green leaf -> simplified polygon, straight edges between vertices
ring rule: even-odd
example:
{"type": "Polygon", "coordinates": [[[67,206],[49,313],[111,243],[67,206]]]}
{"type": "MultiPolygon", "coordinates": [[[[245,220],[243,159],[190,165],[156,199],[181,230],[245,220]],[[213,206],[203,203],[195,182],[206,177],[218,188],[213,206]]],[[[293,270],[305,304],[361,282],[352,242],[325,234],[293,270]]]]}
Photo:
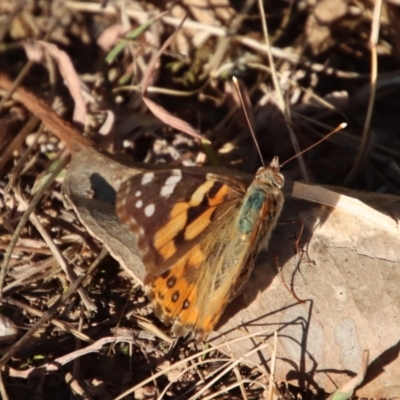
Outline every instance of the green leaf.
{"type": "Polygon", "coordinates": [[[154,18],[153,18],[141,25],[131,32],[130,32],[126,34],[126,39],[128,40],[124,40],[117,44],[107,55],[105,59],[106,63],[111,63],[125,48],[129,42],[127,41],[129,40],[133,40],[138,38],[142,33],[146,31],[149,26],[151,25],[154,20],[154,18]]]}

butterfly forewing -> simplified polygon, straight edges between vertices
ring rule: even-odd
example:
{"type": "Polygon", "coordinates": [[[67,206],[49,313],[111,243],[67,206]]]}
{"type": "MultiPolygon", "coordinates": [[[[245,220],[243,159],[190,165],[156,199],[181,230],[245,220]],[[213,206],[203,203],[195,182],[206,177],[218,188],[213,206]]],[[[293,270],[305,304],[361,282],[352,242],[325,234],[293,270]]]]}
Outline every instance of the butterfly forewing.
{"type": "Polygon", "coordinates": [[[174,169],[139,174],[132,177],[122,184],[117,196],[116,211],[119,218],[138,234],[138,244],[144,255],[143,261],[150,274],[161,274],[186,253],[195,242],[199,242],[219,219],[242,197],[246,189],[240,180],[233,178],[230,185],[226,184],[227,178],[213,174],[202,174],[174,169]]]}

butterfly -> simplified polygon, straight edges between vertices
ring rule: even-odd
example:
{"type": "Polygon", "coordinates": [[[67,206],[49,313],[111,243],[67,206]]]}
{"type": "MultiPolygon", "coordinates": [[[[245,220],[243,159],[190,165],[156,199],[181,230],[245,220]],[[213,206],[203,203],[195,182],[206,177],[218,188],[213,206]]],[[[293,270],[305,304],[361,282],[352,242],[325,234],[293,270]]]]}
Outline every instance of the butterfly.
{"type": "Polygon", "coordinates": [[[268,166],[259,168],[252,182],[234,176],[204,171],[200,168],[188,169],[173,168],[140,173],[123,182],[118,192],[116,202],[116,214],[137,235],[139,248],[143,255],[142,259],[147,271],[145,281],[146,291],[154,306],[155,315],[164,323],[171,326],[172,333],[177,337],[191,335],[198,342],[204,341],[216,325],[229,302],[241,292],[251,273],[261,241],[267,242],[283,208],[284,198],[281,190],[284,184],[284,178],[280,171],[278,158],[274,157],[268,166]]]}

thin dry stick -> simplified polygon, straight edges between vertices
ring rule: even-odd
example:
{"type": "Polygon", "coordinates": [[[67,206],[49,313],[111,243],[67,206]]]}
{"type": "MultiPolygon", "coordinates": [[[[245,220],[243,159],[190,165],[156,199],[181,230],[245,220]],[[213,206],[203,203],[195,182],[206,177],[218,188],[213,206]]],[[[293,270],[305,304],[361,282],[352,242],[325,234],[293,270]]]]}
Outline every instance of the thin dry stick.
{"type": "Polygon", "coordinates": [[[75,282],[71,286],[45,313],[41,319],[33,325],[31,329],[8,350],[3,356],[0,360],[0,369],[32,338],[35,333],[41,326],[49,321],[60,306],[66,302],[75,292],[82,283],[88,279],[93,271],[108,254],[104,247],[101,253],[88,269],[86,273],[79,276],[75,282]]]}
{"type": "MultiPolygon", "coordinates": [[[[65,381],[68,386],[69,386],[72,393],[70,398],[74,398],[77,397],[83,400],[93,400],[93,397],[88,394],[83,388],[75,377],[76,375],[68,372],[65,376],[65,381]]],[[[75,361],[79,359],[78,357],[75,361]]]]}
{"type": "MultiPolygon", "coordinates": [[[[10,174],[9,182],[8,182],[4,191],[4,195],[7,194],[19,176],[20,172],[25,168],[28,163],[28,160],[32,152],[36,150],[36,146],[39,141],[44,126],[45,125],[41,124],[35,136],[33,142],[29,146],[22,154],[16,165],[13,168],[10,174]]],[[[32,133],[32,129],[27,129],[28,134],[32,133]]],[[[39,120],[34,115],[31,119],[39,120]]],[[[24,135],[24,138],[28,135],[24,135]]],[[[21,142],[22,144],[22,139],[21,142]]],[[[1,170],[1,165],[0,168],[1,170]]]]}
{"type": "MultiPolygon", "coordinates": [[[[279,82],[269,41],[269,37],[268,32],[264,10],[262,0],[258,0],[262,23],[264,38],[266,45],[270,67],[271,69],[271,74],[274,84],[278,99],[278,106],[283,114],[286,125],[289,132],[294,151],[297,155],[301,152],[298,144],[297,139],[292,128],[290,110],[287,106],[279,86],[279,82]]],[[[302,157],[299,154],[298,160],[303,179],[305,182],[309,182],[309,180],[305,165],[302,157]]]]}
{"type": "MultiPolygon", "coordinates": [[[[81,332],[77,330],[70,324],[59,320],[54,318],[49,322],[58,328],[73,335],[77,338],[81,340],[86,342],[93,343],[93,340],[88,336],[81,332]]],[[[26,313],[32,314],[40,318],[44,316],[44,312],[26,304],[11,298],[6,298],[1,301],[2,304],[7,304],[15,306],[22,310],[26,313]]]]}
{"type": "MultiPolygon", "coordinates": [[[[40,222],[33,210],[29,218],[32,223],[36,228],[50,249],[54,257],[57,261],[59,265],[64,272],[70,282],[73,283],[77,278],[75,273],[67,263],[65,259],[60,251],[52,239],[43,226],[40,222]]],[[[95,311],[97,308],[93,302],[92,302],[85,291],[82,287],[77,290],[86,308],[91,311],[95,311]]],[[[27,207],[27,204],[18,191],[14,191],[18,201],[22,204],[27,207]]]]}
{"type": "MultiPolygon", "coordinates": [[[[298,82],[289,76],[288,81],[294,89],[299,89],[305,94],[314,100],[323,107],[336,112],[341,115],[345,120],[346,116],[341,110],[336,108],[330,103],[328,101],[321,97],[311,89],[305,88],[298,82]]],[[[272,68],[267,65],[262,64],[253,62],[246,63],[246,67],[258,70],[265,71],[269,74],[272,74],[272,68]]],[[[282,72],[276,71],[277,76],[280,77],[284,74],[280,73],[282,72]]]]}
{"type": "MultiPolygon", "coordinates": [[[[56,262],[53,257],[31,264],[29,269],[20,275],[7,285],[3,289],[3,295],[9,291],[13,288],[26,285],[27,281],[31,280],[35,280],[34,275],[43,273],[44,270],[51,268],[56,266],[56,262]]],[[[34,253],[34,251],[31,251],[30,248],[21,248],[19,245],[14,248],[18,251],[20,249],[23,251],[34,253]]],[[[8,247],[6,245],[5,249],[8,247]]]]}
{"type": "MultiPolygon", "coordinates": [[[[39,248],[27,246],[16,246],[15,249],[17,251],[32,253],[34,253],[46,255],[50,255],[51,253],[51,251],[47,248],[39,248]]],[[[6,249],[8,246],[8,245],[0,243],[0,250],[6,249]]]]}
{"type": "MultiPolygon", "coordinates": [[[[199,361],[190,365],[177,375],[171,380],[160,395],[160,399],[164,398],[165,394],[170,390],[170,388],[174,383],[179,382],[182,377],[183,376],[188,373],[190,369],[195,368],[198,370],[198,366],[203,365],[209,363],[223,363],[208,373],[207,379],[210,379],[221,371],[232,364],[233,358],[231,357],[230,359],[220,358],[213,358],[199,361]]],[[[195,390],[200,386],[204,384],[206,380],[202,381],[198,380],[195,385],[194,385],[181,394],[181,396],[186,396],[191,392],[195,390]]],[[[250,367],[254,367],[259,370],[260,373],[264,375],[268,375],[264,368],[261,371],[260,365],[251,361],[246,360],[246,364],[250,367]]],[[[240,380],[241,381],[236,383],[231,387],[236,387],[246,380],[240,380]]],[[[265,385],[254,381],[251,383],[257,383],[265,389],[265,385]]],[[[226,386],[225,391],[230,390],[226,386]]],[[[174,367],[174,365],[171,366],[174,367]]]]}
{"type": "MultiPolygon", "coordinates": [[[[52,133],[58,137],[68,147],[71,152],[78,151],[84,148],[93,146],[93,143],[69,123],[56,114],[54,110],[50,108],[47,104],[32,93],[21,87],[17,87],[14,97],[19,101],[32,113],[42,121],[52,133]]],[[[0,86],[7,90],[12,90],[13,84],[6,75],[0,73],[0,86]]]]}
{"type": "MultiPolygon", "coordinates": [[[[265,385],[261,383],[256,381],[252,381],[248,379],[244,379],[239,382],[231,384],[221,389],[217,392],[212,394],[213,395],[206,396],[201,399],[206,400],[211,400],[215,398],[226,398],[226,393],[229,393],[229,391],[234,389],[238,387],[239,385],[243,385],[247,382],[248,386],[253,385],[257,385],[263,389],[265,389],[265,385]]],[[[243,399],[248,399],[248,397],[247,397],[243,399]]]]}
{"type": "MultiPolygon", "coordinates": [[[[123,398],[157,378],[161,376],[165,375],[170,371],[175,369],[187,363],[192,360],[216,350],[220,349],[230,344],[238,342],[242,340],[264,335],[267,333],[271,333],[271,329],[266,329],[238,338],[230,340],[228,342],[217,345],[206,349],[193,355],[186,358],[170,366],[164,370],[156,373],[133,387],[129,389],[117,397],[115,400],[119,400],[123,398]]],[[[257,344],[257,351],[260,350],[257,344]]]]}
{"type": "Polygon", "coordinates": [[[208,77],[209,73],[213,71],[214,69],[218,69],[223,60],[226,56],[227,50],[229,52],[232,40],[232,36],[236,35],[238,31],[242,24],[244,18],[254,4],[254,0],[246,0],[242,8],[235,18],[231,22],[226,36],[224,36],[220,39],[215,51],[211,57],[209,62],[201,76],[199,77],[200,81],[208,77]]]}
{"type": "Polygon", "coordinates": [[[3,169],[4,165],[8,162],[12,155],[15,149],[20,148],[21,144],[25,141],[26,137],[31,133],[39,122],[39,118],[35,116],[31,116],[29,120],[24,125],[20,131],[16,135],[2,152],[0,159],[0,171],[3,169]]]}
{"type": "Polygon", "coordinates": [[[371,89],[367,112],[363,130],[363,134],[361,144],[355,161],[351,170],[345,180],[345,184],[348,184],[354,181],[361,169],[364,161],[369,141],[370,127],[376,94],[377,82],[378,61],[377,52],[377,45],[379,38],[380,19],[382,4],[382,0],[377,0],[375,3],[374,13],[373,15],[370,41],[371,51],[371,74],[370,79],[371,89]]]}
{"type": "Polygon", "coordinates": [[[3,379],[3,371],[0,371],[0,391],[1,399],[4,400],[9,400],[9,397],[6,391],[6,390],[3,379]]]}
{"type": "Polygon", "coordinates": [[[27,208],[24,214],[21,218],[15,230],[1,265],[0,276],[0,299],[2,296],[4,283],[12,253],[14,248],[25,225],[29,221],[30,215],[36,207],[42,198],[44,194],[57,177],[62,170],[64,169],[68,162],[69,157],[65,157],[65,158],[61,160],[47,179],[43,183],[42,187],[38,191],[27,208]]]}
{"type": "MultiPolygon", "coordinates": [[[[77,377],[80,375],[81,359],[82,358],[76,358],[73,363],[73,377],[77,377]]],[[[80,313],[81,313],[79,321],[79,325],[78,327],[79,331],[82,331],[83,326],[85,318],[84,317],[84,312],[83,308],[81,308],[80,313]]],[[[82,349],[82,341],[78,339],[76,339],[76,344],[75,351],[78,351],[82,349]]]]}
{"type": "MultiPolygon", "coordinates": [[[[231,363],[231,360],[222,358],[210,358],[210,359],[198,361],[194,363],[192,363],[172,379],[170,381],[165,387],[159,396],[160,399],[163,399],[165,395],[173,384],[180,381],[183,376],[189,373],[191,369],[199,370],[199,366],[206,364],[219,363],[223,363],[211,371],[209,371],[208,378],[212,377],[231,363]]],[[[182,397],[186,396],[191,392],[192,392],[205,383],[205,379],[197,380],[196,383],[186,390],[181,394],[182,397]]]]}
{"type": "Polygon", "coordinates": [[[25,379],[29,378],[33,378],[37,376],[42,376],[48,374],[49,372],[56,371],[62,366],[70,362],[78,357],[81,357],[87,354],[101,351],[102,348],[109,343],[118,342],[129,342],[132,340],[127,337],[103,337],[90,345],[80,350],[72,352],[58,358],[52,360],[38,367],[34,367],[24,370],[18,370],[11,367],[8,370],[9,376],[21,378],[25,379]]]}
{"type": "Polygon", "coordinates": [[[210,387],[217,382],[237,365],[251,355],[264,349],[270,345],[267,343],[260,343],[253,349],[249,351],[243,356],[237,359],[228,366],[220,373],[210,381],[198,392],[193,396],[190,398],[194,400],[202,396],[210,387]]]}
{"type": "Polygon", "coordinates": [[[202,141],[205,140],[190,124],[175,117],[162,107],[146,96],[147,89],[153,78],[156,65],[164,51],[175,38],[185,20],[185,17],[172,35],[165,41],[163,45],[151,59],[147,67],[147,70],[143,78],[142,85],[142,99],[152,113],[163,122],[176,129],[186,133],[202,141]]]}
{"type": "Polygon", "coordinates": [[[271,370],[269,376],[269,387],[267,399],[272,400],[275,386],[274,375],[275,377],[275,370],[277,351],[278,341],[277,336],[277,332],[275,329],[274,334],[274,346],[271,358],[271,370]]]}
{"type": "MultiPolygon", "coordinates": [[[[328,67],[325,65],[309,61],[285,49],[275,47],[271,47],[271,51],[274,57],[284,60],[296,65],[301,63],[314,72],[322,72],[341,78],[351,79],[368,78],[369,76],[357,72],[345,71],[328,67]]],[[[119,11],[114,5],[107,5],[103,8],[100,4],[94,3],[74,1],[65,1],[65,6],[69,9],[76,11],[92,12],[98,14],[117,15],[119,11]]],[[[187,19],[182,27],[192,30],[206,32],[217,37],[223,37],[228,35],[228,31],[226,28],[198,22],[193,20],[187,19]]],[[[263,54],[267,54],[265,45],[250,37],[245,36],[234,38],[239,43],[263,54]]],[[[148,12],[127,7],[126,12],[129,17],[138,20],[148,19],[152,18],[153,14],[148,12]]],[[[181,19],[171,16],[165,15],[160,18],[166,25],[177,26],[181,23],[181,19]]]]}
{"type": "MultiPolygon", "coordinates": [[[[240,372],[238,368],[238,366],[235,366],[233,370],[234,373],[236,377],[238,386],[239,386],[242,397],[244,400],[248,400],[248,396],[247,395],[246,390],[242,382],[242,378],[240,372]]],[[[230,348],[230,346],[227,346],[229,351],[230,357],[233,358],[235,358],[234,357],[230,348]]]]}

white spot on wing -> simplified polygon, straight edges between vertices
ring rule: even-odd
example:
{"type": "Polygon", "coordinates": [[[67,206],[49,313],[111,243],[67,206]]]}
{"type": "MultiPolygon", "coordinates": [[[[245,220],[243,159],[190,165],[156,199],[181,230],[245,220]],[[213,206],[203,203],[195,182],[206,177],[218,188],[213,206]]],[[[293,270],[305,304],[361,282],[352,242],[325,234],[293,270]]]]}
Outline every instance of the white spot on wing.
{"type": "Polygon", "coordinates": [[[139,190],[138,189],[135,193],[135,197],[140,197],[142,194],[143,193],[139,190]]]}
{"type": "Polygon", "coordinates": [[[177,184],[181,181],[182,177],[182,173],[180,169],[175,169],[174,171],[173,169],[171,176],[167,178],[164,185],[160,191],[160,195],[163,197],[169,197],[173,192],[177,184]]]}
{"type": "Polygon", "coordinates": [[[153,216],[155,210],[155,206],[154,204],[150,204],[145,207],[144,212],[147,217],[149,217],[153,216]]]}
{"type": "Polygon", "coordinates": [[[139,209],[140,208],[143,206],[143,201],[141,200],[139,200],[135,203],[135,207],[139,209]]]}
{"type": "Polygon", "coordinates": [[[154,173],[152,172],[148,172],[144,174],[143,174],[141,182],[142,185],[145,185],[151,182],[154,178],[154,173]]]}

